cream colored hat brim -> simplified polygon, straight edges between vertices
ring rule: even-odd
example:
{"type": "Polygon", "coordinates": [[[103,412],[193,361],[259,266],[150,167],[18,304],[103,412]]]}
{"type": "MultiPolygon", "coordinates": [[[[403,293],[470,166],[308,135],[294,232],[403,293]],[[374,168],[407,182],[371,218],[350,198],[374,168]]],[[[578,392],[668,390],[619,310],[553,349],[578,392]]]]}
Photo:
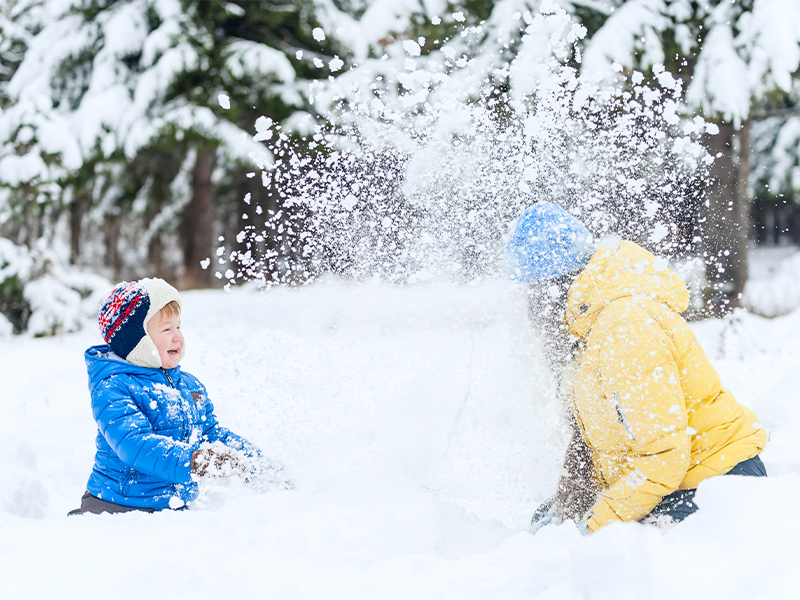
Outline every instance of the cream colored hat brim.
{"type": "MultiPolygon", "coordinates": [[[[179,306],[183,306],[177,289],[161,278],[145,278],[138,283],[147,291],[150,302],[150,307],[143,322],[144,336],[128,355],[126,360],[139,366],[151,368],[159,368],[163,366],[158,350],[147,332],[147,327],[150,320],[154,316],[169,303],[173,301],[177,302],[179,306]]],[[[182,359],[185,352],[185,346],[181,356],[182,359]]]]}

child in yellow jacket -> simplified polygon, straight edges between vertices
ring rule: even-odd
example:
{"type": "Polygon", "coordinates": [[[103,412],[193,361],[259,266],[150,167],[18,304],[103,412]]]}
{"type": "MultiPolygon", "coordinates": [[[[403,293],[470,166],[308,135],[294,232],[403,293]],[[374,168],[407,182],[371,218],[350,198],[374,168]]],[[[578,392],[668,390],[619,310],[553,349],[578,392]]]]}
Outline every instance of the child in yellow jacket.
{"type": "Polygon", "coordinates": [[[507,261],[511,278],[530,283],[531,311],[543,329],[548,357],[559,373],[562,390],[569,401],[575,434],[565,460],[566,473],[555,496],[536,511],[532,529],[571,517],[582,530],[592,532],[609,523],[652,519],[679,521],[698,509],[692,501],[697,484],[711,476],[727,474],[766,476],[766,471],[758,455],[766,444],[767,435],[753,412],[737,403],[730,391],[724,390],[718,376],[681,314],[688,306],[689,294],[681,280],[647,251],[632,242],[623,242],[617,249],[595,248],[588,230],[571,215],[553,204],[542,202],[530,207],[515,221],[507,247],[507,261]]]}

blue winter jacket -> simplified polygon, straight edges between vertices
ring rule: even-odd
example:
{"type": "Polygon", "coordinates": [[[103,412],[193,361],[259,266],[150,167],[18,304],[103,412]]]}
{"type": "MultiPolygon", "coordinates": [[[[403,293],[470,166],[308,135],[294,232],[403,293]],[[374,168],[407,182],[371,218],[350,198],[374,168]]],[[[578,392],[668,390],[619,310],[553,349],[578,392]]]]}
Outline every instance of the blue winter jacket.
{"type": "Polygon", "coordinates": [[[117,357],[106,344],[91,347],[85,352],[93,414],[98,426],[95,463],[86,488],[91,494],[108,502],[128,506],[158,509],[180,508],[197,497],[198,489],[190,474],[192,453],[203,442],[219,441],[250,456],[261,454],[256,447],[218,424],[205,388],[196,377],[181,371],[180,367],[166,370],[138,366],[117,357]]]}

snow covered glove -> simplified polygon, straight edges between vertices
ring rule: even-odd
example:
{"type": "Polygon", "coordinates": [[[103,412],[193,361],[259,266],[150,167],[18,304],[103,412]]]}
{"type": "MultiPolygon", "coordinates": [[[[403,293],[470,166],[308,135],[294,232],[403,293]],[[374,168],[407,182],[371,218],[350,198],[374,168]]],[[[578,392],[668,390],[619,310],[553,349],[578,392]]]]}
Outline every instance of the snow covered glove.
{"type": "MultiPolygon", "coordinates": [[[[529,528],[529,533],[534,534],[544,527],[551,525],[561,525],[562,523],[570,521],[570,519],[563,519],[561,515],[555,509],[555,496],[544,501],[537,509],[534,513],[531,524],[529,528]]],[[[580,519],[572,521],[582,536],[586,536],[590,534],[588,527],[584,521],[580,519]]]]}
{"type": "Polygon", "coordinates": [[[276,461],[263,457],[258,457],[252,461],[249,473],[246,479],[246,483],[252,488],[259,492],[265,492],[285,490],[290,490],[295,488],[295,484],[287,474],[283,465],[276,461]]]}
{"type": "Polygon", "coordinates": [[[582,536],[587,536],[591,533],[589,529],[587,524],[582,520],[574,521],[576,527],[582,536]]]}
{"type": "Polygon", "coordinates": [[[534,534],[544,527],[551,525],[560,525],[563,523],[562,516],[554,512],[548,515],[543,519],[539,521],[535,524],[532,524],[529,530],[532,534],[534,534]]]}
{"type": "Polygon", "coordinates": [[[531,524],[528,531],[533,534],[546,525],[553,523],[553,517],[558,517],[558,524],[561,523],[560,517],[554,511],[555,496],[552,496],[540,504],[532,516],[531,524]]]}
{"type": "MultiPolygon", "coordinates": [[[[559,514],[555,513],[551,513],[544,519],[531,526],[529,530],[532,534],[534,534],[543,528],[549,525],[560,525],[565,522],[559,514]]],[[[581,534],[583,536],[587,536],[591,533],[586,524],[583,520],[571,521],[567,518],[566,522],[572,522],[581,534]]]]}
{"type": "Polygon", "coordinates": [[[244,476],[250,469],[247,459],[237,451],[224,445],[219,441],[212,444],[205,443],[192,454],[192,475],[196,478],[225,478],[235,476],[244,476]]]}

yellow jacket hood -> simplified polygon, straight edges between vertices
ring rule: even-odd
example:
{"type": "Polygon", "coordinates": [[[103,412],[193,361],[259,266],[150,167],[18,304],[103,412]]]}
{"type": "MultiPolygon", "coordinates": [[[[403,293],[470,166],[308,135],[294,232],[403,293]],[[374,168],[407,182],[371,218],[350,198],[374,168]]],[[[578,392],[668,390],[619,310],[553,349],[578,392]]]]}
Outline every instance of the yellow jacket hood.
{"type": "Polygon", "coordinates": [[[689,293],[680,278],[667,268],[666,262],[632,242],[623,242],[616,251],[606,247],[599,249],[570,288],[565,314],[565,322],[573,334],[580,338],[586,337],[600,311],[613,301],[625,297],[641,297],[665,304],[674,312],[681,312],[688,307],[689,293]]]}

